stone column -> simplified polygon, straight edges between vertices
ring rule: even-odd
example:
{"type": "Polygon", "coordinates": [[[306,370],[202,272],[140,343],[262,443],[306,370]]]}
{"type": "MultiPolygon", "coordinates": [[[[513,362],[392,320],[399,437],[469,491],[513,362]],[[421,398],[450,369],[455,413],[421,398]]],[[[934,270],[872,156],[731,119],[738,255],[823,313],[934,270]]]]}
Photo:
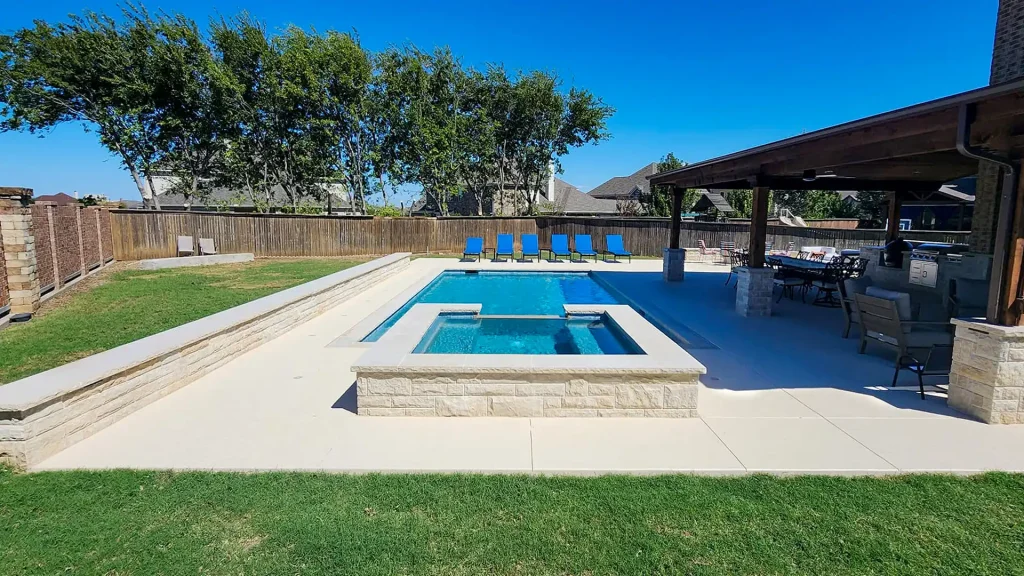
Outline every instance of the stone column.
{"type": "Polygon", "coordinates": [[[948,406],[991,424],[1024,424],[1024,326],[1016,327],[1001,326],[973,320],[953,319],[956,331],[947,402],[948,406]]]}
{"type": "Polygon", "coordinates": [[[676,248],[665,248],[663,251],[663,280],[672,282],[684,280],[684,270],[686,249],[676,248]]]}
{"type": "Polygon", "coordinates": [[[11,315],[22,314],[32,314],[38,309],[40,297],[40,286],[37,276],[35,247],[31,212],[27,204],[32,195],[32,189],[0,187],[0,238],[3,244],[3,252],[11,301],[10,310],[11,315]]]}
{"type": "Polygon", "coordinates": [[[774,270],[770,268],[758,268],[742,267],[737,269],[737,285],[736,312],[745,317],[756,316],[770,316],[773,302],[774,270]]]}

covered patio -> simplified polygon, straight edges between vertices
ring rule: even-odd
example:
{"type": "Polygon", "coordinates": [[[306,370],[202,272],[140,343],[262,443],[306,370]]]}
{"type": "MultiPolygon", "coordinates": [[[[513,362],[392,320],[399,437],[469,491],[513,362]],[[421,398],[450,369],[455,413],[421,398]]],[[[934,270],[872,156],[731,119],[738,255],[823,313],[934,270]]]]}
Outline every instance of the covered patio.
{"type": "MultiPolygon", "coordinates": [[[[949,405],[989,423],[1024,423],[1024,329],[1022,325],[1024,238],[1024,202],[1020,202],[1020,158],[1024,148],[1024,81],[1016,81],[964,93],[775,142],[649,177],[653,185],[672,186],[675,195],[668,252],[679,249],[679,217],[683,192],[687,189],[751,189],[753,198],[748,266],[740,268],[734,310],[756,325],[756,317],[772,315],[773,270],[764,266],[770,190],[830,190],[885,191],[889,193],[887,242],[899,237],[899,209],[904,200],[923,201],[945,183],[986,170],[999,174],[999,196],[984,198],[979,190],[978,203],[991,206],[991,231],[984,230],[985,222],[975,226],[975,235],[992,234],[992,252],[969,252],[941,265],[945,273],[930,289],[938,300],[948,302],[950,278],[987,286],[983,304],[985,318],[958,319],[950,380],[949,405]]],[[[870,259],[868,272],[891,282],[907,283],[907,269],[885,269],[880,249],[863,253],[870,259]]]]}

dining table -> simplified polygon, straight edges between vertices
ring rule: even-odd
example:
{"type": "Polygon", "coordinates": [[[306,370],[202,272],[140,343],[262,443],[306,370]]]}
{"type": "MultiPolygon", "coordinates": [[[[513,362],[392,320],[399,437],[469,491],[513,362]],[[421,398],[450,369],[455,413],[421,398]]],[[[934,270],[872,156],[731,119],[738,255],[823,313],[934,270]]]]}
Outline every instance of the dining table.
{"type": "Polygon", "coordinates": [[[781,256],[770,256],[770,258],[777,260],[783,267],[796,270],[818,272],[825,271],[827,264],[821,261],[803,259],[779,255],[781,256]]]}

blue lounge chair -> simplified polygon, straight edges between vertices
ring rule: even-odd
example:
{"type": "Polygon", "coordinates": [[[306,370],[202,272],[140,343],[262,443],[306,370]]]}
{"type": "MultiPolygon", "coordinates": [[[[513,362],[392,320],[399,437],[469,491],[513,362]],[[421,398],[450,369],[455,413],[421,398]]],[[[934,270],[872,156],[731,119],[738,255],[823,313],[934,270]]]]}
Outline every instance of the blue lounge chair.
{"type": "Polygon", "coordinates": [[[484,256],[483,239],[480,237],[468,237],[466,240],[466,244],[464,249],[463,258],[464,260],[470,256],[476,256],[478,261],[484,256]]]}
{"type": "Polygon", "coordinates": [[[551,234],[551,248],[548,250],[550,259],[565,256],[572,258],[572,253],[568,246],[568,236],[564,234],[551,234]]]}
{"type": "Polygon", "coordinates": [[[596,262],[598,254],[593,250],[592,245],[591,236],[588,234],[576,234],[574,237],[574,252],[580,255],[581,261],[585,261],[585,256],[593,256],[596,262]]]}
{"type": "Polygon", "coordinates": [[[514,251],[513,234],[497,234],[497,246],[494,252],[494,259],[498,259],[499,256],[508,254],[509,258],[514,258],[514,251]]]}
{"type": "Polygon", "coordinates": [[[524,234],[521,236],[522,250],[522,258],[532,257],[539,260],[538,237],[536,234],[524,234]]]}
{"type": "Polygon", "coordinates": [[[603,252],[605,255],[605,259],[607,262],[607,255],[613,255],[614,261],[618,261],[618,258],[623,256],[628,257],[631,263],[631,252],[625,250],[623,243],[622,235],[606,235],[606,248],[603,252]]]}

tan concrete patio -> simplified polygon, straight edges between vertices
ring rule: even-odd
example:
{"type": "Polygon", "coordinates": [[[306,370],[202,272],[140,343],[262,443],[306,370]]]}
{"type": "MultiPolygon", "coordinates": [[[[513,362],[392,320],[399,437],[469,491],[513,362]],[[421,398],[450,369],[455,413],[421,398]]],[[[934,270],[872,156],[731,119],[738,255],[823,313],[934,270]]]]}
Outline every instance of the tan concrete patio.
{"type": "Polygon", "coordinates": [[[204,469],[215,470],[456,471],[547,473],[614,473],[693,472],[715,474],[747,472],[881,474],[909,471],[973,472],[987,470],[1024,470],[1024,426],[991,426],[965,419],[945,406],[945,397],[935,394],[922,401],[908,372],[905,387],[888,389],[893,360],[883,351],[858,356],[856,339],[841,339],[842,312],[784,300],[771,318],[742,318],[734,312],[734,289],[725,285],[725,268],[703,264],[688,264],[686,282],[670,284],[661,281],[661,260],[638,260],[628,263],[482,263],[482,268],[598,270],[609,284],[657,316],[673,330],[699,344],[688,351],[709,369],[699,393],[699,418],[687,420],[629,419],[376,418],[355,416],[352,365],[366,349],[363,344],[329,345],[351,328],[405,290],[447,268],[478,266],[444,259],[418,259],[399,274],[264,345],[41,463],[34,469],[99,468],[204,469]]]}

